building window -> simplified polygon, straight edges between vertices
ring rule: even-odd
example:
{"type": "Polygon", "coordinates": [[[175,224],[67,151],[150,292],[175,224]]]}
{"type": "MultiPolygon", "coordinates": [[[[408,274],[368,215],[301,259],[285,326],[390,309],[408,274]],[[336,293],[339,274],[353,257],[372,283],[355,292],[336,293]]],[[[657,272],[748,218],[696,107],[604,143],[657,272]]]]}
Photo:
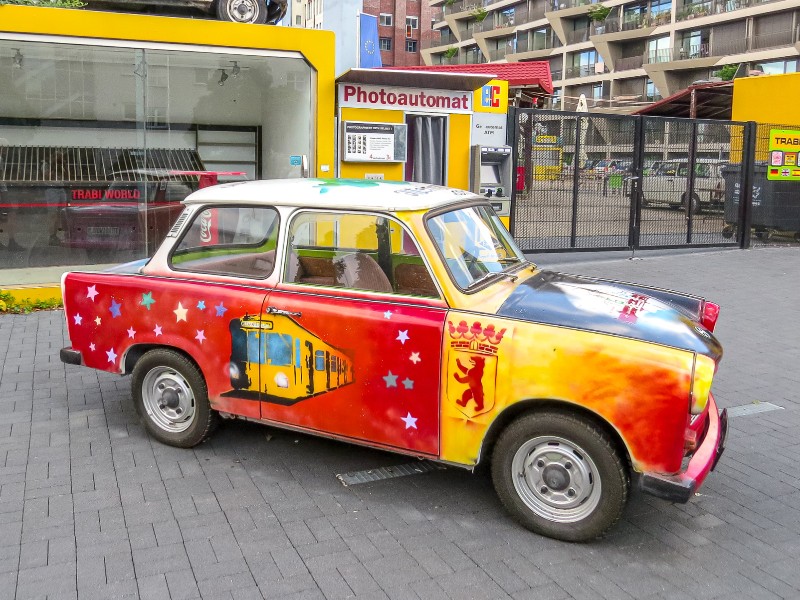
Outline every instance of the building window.
{"type": "Polygon", "coordinates": [[[380,50],[391,50],[392,48],[392,39],[390,38],[379,38],[379,44],[380,50]]]}
{"type": "Polygon", "coordinates": [[[302,26],[302,19],[301,15],[297,15],[296,18],[296,25],[300,26],[301,24],[302,26]]]}
{"type": "Polygon", "coordinates": [[[417,52],[417,40],[406,40],[406,52],[417,52]]]}
{"type": "Polygon", "coordinates": [[[778,74],[793,73],[797,72],[797,59],[791,60],[782,60],[776,61],[755,63],[754,70],[763,72],[765,74],[778,74]]]}
{"type": "Polygon", "coordinates": [[[406,27],[410,27],[412,29],[418,29],[418,17],[412,16],[407,16],[406,19],[406,27]]]}
{"type": "Polygon", "coordinates": [[[383,26],[392,26],[393,24],[393,18],[392,14],[381,13],[379,17],[379,24],[383,26]]]}

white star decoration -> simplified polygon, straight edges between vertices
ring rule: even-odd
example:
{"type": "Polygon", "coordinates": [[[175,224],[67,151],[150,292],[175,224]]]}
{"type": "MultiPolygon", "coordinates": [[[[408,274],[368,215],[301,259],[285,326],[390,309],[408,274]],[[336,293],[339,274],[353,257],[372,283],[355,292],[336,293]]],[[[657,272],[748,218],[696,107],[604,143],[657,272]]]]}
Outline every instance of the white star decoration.
{"type": "Polygon", "coordinates": [[[383,378],[386,383],[386,388],[393,387],[397,387],[397,381],[398,375],[393,375],[390,370],[387,375],[383,377],[383,378]]]}
{"type": "Polygon", "coordinates": [[[111,349],[107,351],[106,352],[108,358],[108,362],[113,364],[116,362],[117,356],[112,347],[112,349],[111,349]]]}
{"type": "Polygon", "coordinates": [[[408,330],[399,330],[398,333],[396,340],[400,341],[403,345],[410,339],[408,334],[408,330]]]}
{"type": "Polygon", "coordinates": [[[204,330],[196,330],[197,334],[194,338],[199,341],[200,345],[201,344],[206,338],[204,334],[204,330]]]}
{"type": "Polygon", "coordinates": [[[82,324],[82,317],[80,314],[76,314],[75,316],[74,314],[74,322],[77,326],[78,325],[82,324]]]}
{"type": "Polygon", "coordinates": [[[182,307],[182,305],[179,301],[178,307],[173,311],[176,315],[176,322],[182,321],[186,321],[187,312],[187,308],[182,307]]]}
{"type": "Polygon", "coordinates": [[[91,351],[95,351],[96,347],[94,343],[90,343],[89,346],[89,347],[91,351]]]}
{"type": "Polygon", "coordinates": [[[412,428],[417,429],[416,421],[419,419],[414,417],[408,412],[406,416],[401,418],[402,421],[404,421],[406,429],[412,428]]]}
{"type": "Polygon", "coordinates": [[[128,334],[131,339],[135,338],[136,332],[133,328],[132,325],[127,331],[128,334]]]}
{"type": "Polygon", "coordinates": [[[98,316],[97,316],[94,321],[98,326],[100,325],[102,321],[100,317],[98,316]]]}
{"type": "Polygon", "coordinates": [[[156,325],[153,331],[156,337],[160,335],[162,335],[162,329],[160,325],[156,325]]]}
{"type": "Polygon", "coordinates": [[[421,361],[421,359],[418,352],[412,352],[410,356],[409,360],[416,365],[417,364],[421,361]]]}
{"type": "Polygon", "coordinates": [[[385,312],[384,313],[384,318],[388,320],[389,319],[391,319],[392,313],[392,311],[388,310],[385,312]]]}
{"type": "Polygon", "coordinates": [[[97,290],[96,289],[96,285],[93,285],[87,288],[87,295],[86,297],[91,299],[94,303],[95,299],[95,298],[98,294],[97,290]]]}

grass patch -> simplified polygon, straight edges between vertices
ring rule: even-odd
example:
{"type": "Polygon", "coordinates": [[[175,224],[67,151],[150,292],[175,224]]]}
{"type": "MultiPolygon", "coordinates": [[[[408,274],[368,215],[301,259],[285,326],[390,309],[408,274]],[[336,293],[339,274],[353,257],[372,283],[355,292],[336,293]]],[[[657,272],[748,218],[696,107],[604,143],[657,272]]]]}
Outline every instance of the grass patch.
{"type": "Polygon", "coordinates": [[[41,310],[51,310],[63,308],[63,303],[61,298],[52,298],[38,299],[34,300],[29,298],[20,299],[7,290],[0,290],[0,313],[25,314],[41,310]]]}

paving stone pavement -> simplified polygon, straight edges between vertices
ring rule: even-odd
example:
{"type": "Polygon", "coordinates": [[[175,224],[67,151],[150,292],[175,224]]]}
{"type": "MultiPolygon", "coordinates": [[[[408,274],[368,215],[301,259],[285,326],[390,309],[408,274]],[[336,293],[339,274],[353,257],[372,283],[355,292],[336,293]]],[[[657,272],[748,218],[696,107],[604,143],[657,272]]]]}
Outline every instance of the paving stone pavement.
{"type": "MultiPolygon", "coordinates": [[[[699,495],[683,506],[634,493],[621,522],[605,539],[587,545],[566,544],[536,536],[519,527],[503,511],[486,475],[451,469],[344,488],[335,474],[407,462],[407,458],[250,424],[226,423],[209,442],[189,451],[171,448],[150,440],[138,422],[130,400],[129,379],[59,363],[58,350],[67,343],[62,311],[0,318],[0,599],[255,599],[259,598],[566,599],[800,598],[800,468],[800,400],[800,248],[767,248],[656,256],[631,261],[620,255],[600,262],[586,255],[563,270],[652,284],[702,294],[723,305],[717,332],[727,351],[713,390],[723,408],[768,400],[784,409],[732,419],[727,452],[699,495]]],[[[538,261],[546,267],[559,258],[542,254],[538,261]]]]}

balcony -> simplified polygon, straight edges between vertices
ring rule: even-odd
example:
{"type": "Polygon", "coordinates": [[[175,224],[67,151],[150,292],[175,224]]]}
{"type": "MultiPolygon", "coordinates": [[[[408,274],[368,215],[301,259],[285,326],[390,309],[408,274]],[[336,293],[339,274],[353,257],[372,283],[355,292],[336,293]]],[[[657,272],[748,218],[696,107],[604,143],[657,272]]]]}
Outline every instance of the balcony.
{"type": "Polygon", "coordinates": [[[695,45],[683,45],[675,50],[673,57],[674,61],[682,60],[712,57],[709,43],[702,43],[695,45]]]}
{"type": "Polygon", "coordinates": [[[592,4],[596,4],[599,0],[546,0],[545,8],[545,12],[551,12],[584,6],[588,6],[592,4]]]}
{"type": "Polygon", "coordinates": [[[598,62],[593,64],[571,66],[565,69],[565,78],[569,79],[571,78],[584,77],[603,74],[609,72],[604,62],[598,62]]]}
{"type": "Polygon", "coordinates": [[[755,35],[751,37],[751,50],[755,50],[768,49],[795,44],[798,40],[798,36],[796,31],[791,29],[782,31],[755,35]]]}
{"type": "Polygon", "coordinates": [[[543,38],[539,37],[532,38],[527,35],[520,35],[517,40],[517,53],[534,52],[549,50],[560,46],[558,40],[554,40],[552,35],[543,38]]]}
{"type": "Polygon", "coordinates": [[[432,48],[440,46],[450,46],[458,43],[458,41],[452,33],[447,29],[440,30],[432,30],[430,39],[423,39],[420,46],[424,49],[432,48]]]}
{"type": "Polygon", "coordinates": [[[614,63],[614,71],[617,72],[641,68],[644,62],[644,56],[637,56],[617,59],[614,63]]]}
{"type": "Polygon", "coordinates": [[[490,49],[489,56],[489,61],[496,61],[505,59],[508,54],[513,54],[517,52],[513,43],[498,48],[490,49]]]}
{"type": "Polygon", "coordinates": [[[705,0],[697,2],[688,2],[678,9],[676,16],[676,21],[681,21],[708,16],[714,14],[721,14],[750,7],[773,2],[779,0],[705,0]]]}
{"type": "Polygon", "coordinates": [[[431,18],[434,23],[438,23],[444,19],[444,12],[442,7],[433,7],[431,10],[431,18]]]}
{"type": "Polygon", "coordinates": [[[480,22],[475,23],[475,32],[490,32],[494,30],[509,28],[528,22],[528,11],[526,6],[518,7],[510,14],[503,12],[490,13],[480,22]]]}
{"type": "Polygon", "coordinates": [[[645,53],[643,63],[646,64],[652,64],[670,62],[672,61],[672,51],[671,47],[666,49],[652,50],[645,53]]]}
{"type": "Polygon", "coordinates": [[[573,31],[566,32],[566,44],[573,44],[585,42],[589,41],[590,34],[591,28],[586,28],[573,31]]]}
{"type": "Polygon", "coordinates": [[[651,14],[627,15],[609,18],[595,26],[595,30],[592,35],[616,33],[630,31],[667,24],[669,23],[671,17],[669,12],[663,12],[655,15],[651,14]]]}

